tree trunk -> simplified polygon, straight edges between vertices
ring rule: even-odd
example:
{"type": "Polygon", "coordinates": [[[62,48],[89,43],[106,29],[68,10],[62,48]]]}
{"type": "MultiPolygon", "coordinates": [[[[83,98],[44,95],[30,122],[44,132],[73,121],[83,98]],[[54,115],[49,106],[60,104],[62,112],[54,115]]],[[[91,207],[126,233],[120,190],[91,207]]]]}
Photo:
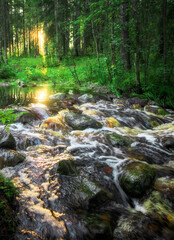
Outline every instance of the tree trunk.
{"type": "Polygon", "coordinates": [[[3,30],[4,44],[4,53],[5,63],[6,65],[8,61],[7,60],[7,38],[6,23],[6,0],[3,0],[3,30]]]}
{"type": "Polygon", "coordinates": [[[141,89],[140,76],[140,46],[139,31],[139,27],[138,12],[138,8],[139,0],[134,0],[134,4],[133,9],[134,14],[135,30],[135,46],[136,44],[135,53],[135,69],[136,77],[135,82],[136,80],[136,84],[138,87],[138,91],[142,90],[141,89]]]}
{"type": "Polygon", "coordinates": [[[120,52],[123,63],[126,70],[130,70],[131,65],[130,64],[130,59],[129,42],[129,21],[128,8],[129,6],[128,1],[123,1],[123,2],[120,6],[120,13],[121,31],[121,41],[120,52]]]}
{"type": "Polygon", "coordinates": [[[24,55],[26,55],[26,42],[25,29],[25,0],[23,2],[23,43],[24,47],[23,45],[24,49],[24,55]]]}
{"type": "Polygon", "coordinates": [[[162,9],[163,15],[162,13],[163,17],[163,70],[164,68],[163,73],[164,83],[167,83],[167,73],[166,69],[167,65],[167,41],[166,26],[166,21],[167,5],[167,0],[163,0],[163,4],[162,9]]]}
{"type": "Polygon", "coordinates": [[[60,57],[59,54],[59,39],[58,24],[58,8],[59,4],[58,0],[55,0],[54,5],[54,9],[55,7],[54,11],[55,21],[55,25],[56,39],[56,52],[58,59],[60,57]]]}
{"type": "MultiPolygon", "coordinates": [[[[2,27],[0,24],[0,63],[4,62],[3,56],[2,53],[2,27]]],[[[2,15],[0,11],[0,21],[2,24],[2,15]]],[[[0,2],[0,9],[2,9],[2,2],[0,2]]]]}

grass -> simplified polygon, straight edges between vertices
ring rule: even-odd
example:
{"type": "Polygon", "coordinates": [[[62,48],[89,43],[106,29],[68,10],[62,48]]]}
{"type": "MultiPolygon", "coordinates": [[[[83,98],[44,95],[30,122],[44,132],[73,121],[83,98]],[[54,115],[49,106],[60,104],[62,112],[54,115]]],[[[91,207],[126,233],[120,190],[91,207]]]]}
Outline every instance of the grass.
{"type": "Polygon", "coordinates": [[[149,78],[150,80],[147,85],[143,87],[143,78],[142,81],[143,94],[137,94],[137,89],[135,85],[135,75],[134,71],[127,72],[121,67],[119,59],[115,66],[108,66],[106,58],[102,57],[100,59],[100,67],[98,66],[98,62],[95,56],[74,58],[67,57],[60,62],[56,58],[46,57],[44,61],[42,56],[35,58],[20,58],[22,57],[9,59],[9,66],[0,66],[0,79],[5,82],[10,79],[15,83],[15,82],[19,81],[31,86],[34,85],[41,85],[46,84],[56,86],[56,90],[67,92],[70,90],[85,92],[85,91],[90,92],[90,85],[107,85],[110,90],[117,96],[121,96],[122,95],[126,97],[138,96],[154,100],[163,106],[174,108],[174,89],[171,87],[172,83],[167,86],[163,86],[161,79],[162,74],[161,69],[156,67],[156,71],[155,72],[152,66],[149,72],[149,78]]]}

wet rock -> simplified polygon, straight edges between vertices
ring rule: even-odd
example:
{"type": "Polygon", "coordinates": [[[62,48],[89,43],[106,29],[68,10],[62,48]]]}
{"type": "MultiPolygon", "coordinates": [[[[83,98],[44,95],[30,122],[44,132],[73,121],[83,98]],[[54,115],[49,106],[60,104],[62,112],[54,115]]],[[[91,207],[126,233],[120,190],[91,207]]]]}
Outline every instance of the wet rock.
{"type": "Polygon", "coordinates": [[[169,114],[166,110],[157,106],[152,105],[148,105],[146,106],[145,106],[144,110],[151,113],[158,115],[160,115],[164,116],[169,114]]]}
{"type": "Polygon", "coordinates": [[[106,214],[88,214],[85,218],[85,219],[87,222],[87,227],[89,231],[90,238],[87,239],[100,240],[98,239],[112,240],[112,231],[110,223],[110,216],[106,214]]]}
{"type": "Polygon", "coordinates": [[[49,116],[48,110],[44,108],[35,106],[34,106],[30,108],[29,107],[29,111],[34,115],[35,120],[37,119],[44,120],[42,119],[47,119],[49,116]]]}
{"type": "Polygon", "coordinates": [[[78,171],[76,167],[75,161],[73,160],[61,160],[58,164],[57,172],[61,175],[72,176],[76,176],[78,175],[78,171]]]}
{"type": "Polygon", "coordinates": [[[102,127],[102,124],[95,120],[85,115],[79,114],[80,113],[68,112],[65,115],[65,120],[69,126],[73,128],[75,130],[83,130],[87,128],[93,128],[98,129],[102,127]]]}
{"type": "Polygon", "coordinates": [[[66,94],[64,93],[57,93],[48,97],[50,98],[48,99],[56,101],[61,101],[65,99],[66,99],[66,94]]]}
{"type": "Polygon", "coordinates": [[[74,190],[71,195],[71,205],[76,208],[89,209],[94,209],[98,208],[104,204],[105,203],[112,200],[112,195],[105,189],[94,182],[91,181],[87,179],[82,179],[84,180],[80,182],[74,190]]]}
{"type": "Polygon", "coordinates": [[[174,138],[172,137],[166,137],[162,139],[162,142],[163,146],[170,150],[174,150],[174,138]]]}
{"type": "Polygon", "coordinates": [[[148,164],[140,162],[133,162],[123,167],[123,172],[119,180],[122,188],[129,196],[134,197],[142,197],[149,188],[153,185],[153,182],[155,177],[155,173],[154,169],[149,166],[148,164]]]}
{"type": "Polygon", "coordinates": [[[131,107],[131,109],[141,109],[142,106],[139,104],[133,104],[131,107]]]}
{"type": "Polygon", "coordinates": [[[147,99],[143,99],[136,97],[131,98],[127,99],[126,104],[126,105],[130,106],[131,105],[140,105],[141,107],[145,107],[143,106],[147,105],[148,101],[147,99]]]}
{"type": "Polygon", "coordinates": [[[112,146],[121,147],[129,147],[133,142],[130,138],[126,137],[123,136],[115,133],[110,133],[105,135],[106,138],[112,146]]]}
{"type": "Polygon", "coordinates": [[[5,129],[1,129],[0,132],[0,148],[16,149],[16,144],[15,140],[13,136],[9,131],[8,133],[5,129]]]}
{"type": "Polygon", "coordinates": [[[156,179],[155,183],[154,184],[154,189],[159,192],[163,195],[174,205],[174,179],[170,179],[166,177],[167,178],[162,177],[164,178],[160,178],[156,179]]]}
{"type": "Polygon", "coordinates": [[[170,229],[166,229],[165,225],[163,228],[157,220],[151,217],[145,215],[139,212],[138,213],[134,213],[128,217],[121,217],[118,223],[118,227],[114,230],[113,236],[113,240],[124,240],[122,239],[129,240],[145,240],[149,239],[154,240],[161,240],[168,239],[172,240],[173,235],[174,237],[174,233],[172,233],[170,229]]]}
{"type": "Polygon", "coordinates": [[[107,126],[111,128],[118,127],[120,126],[120,124],[118,120],[112,117],[108,117],[110,118],[106,118],[105,121],[107,126]]]}
{"type": "Polygon", "coordinates": [[[32,113],[24,109],[20,110],[20,109],[16,111],[19,112],[19,116],[17,118],[15,122],[17,123],[21,123],[25,124],[30,123],[35,120],[37,119],[32,113]]]}
{"type": "Polygon", "coordinates": [[[1,169],[8,166],[8,167],[12,167],[17,165],[19,163],[23,162],[25,160],[24,156],[23,156],[17,152],[13,150],[2,150],[0,154],[0,169],[1,169]]]}
{"type": "Polygon", "coordinates": [[[94,102],[95,101],[93,95],[89,94],[85,94],[83,95],[78,98],[79,102],[83,103],[90,102],[94,102]]]}
{"type": "Polygon", "coordinates": [[[166,225],[168,227],[172,229],[174,229],[174,212],[170,203],[168,200],[162,198],[161,194],[158,192],[154,191],[151,195],[144,203],[144,205],[143,205],[149,215],[150,214],[153,218],[158,219],[158,220],[162,225],[166,225]]]}

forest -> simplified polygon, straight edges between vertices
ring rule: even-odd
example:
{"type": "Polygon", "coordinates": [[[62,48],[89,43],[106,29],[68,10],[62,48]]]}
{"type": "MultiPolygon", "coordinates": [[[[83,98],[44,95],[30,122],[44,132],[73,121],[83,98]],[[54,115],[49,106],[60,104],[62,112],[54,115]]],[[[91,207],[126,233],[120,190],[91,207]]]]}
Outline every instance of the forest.
{"type": "MultiPolygon", "coordinates": [[[[0,75],[0,79],[6,79],[10,78],[10,74],[18,79],[25,82],[29,80],[12,67],[25,60],[22,58],[37,58],[44,55],[44,62],[39,64],[44,67],[57,67],[65,64],[67,71],[60,68],[59,73],[63,79],[67,77],[63,75],[71,75],[72,81],[78,84],[87,85],[91,83],[108,86],[110,90],[118,96],[140,94],[144,97],[158,101],[163,105],[173,107],[174,94],[173,93],[173,63],[174,49],[173,45],[174,23],[173,18],[174,4],[173,0],[166,0],[144,1],[136,0],[129,1],[107,0],[90,1],[82,0],[73,1],[63,0],[52,1],[42,0],[16,0],[14,1],[2,0],[0,4],[1,13],[0,18],[1,25],[0,32],[0,60],[1,66],[0,75]],[[72,70],[66,66],[75,66],[72,70]],[[86,63],[86,67],[82,68],[86,63]]],[[[55,81],[59,82],[60,78],[57,74],[52,72],[55,81]]],[[[32,67],[32,59],[23,67],[32,67]]],[[[32,74],[39,75],[39,71],[32,74]]],[[[42,61],[39,58],[38,63],[42,61]]],[[[28,73],[25,71],[24,75],[28,73]]]]}
{"type": "Polygon", "coordinates": [[[174,235],[174,42],[174,0],[28,0],[0,0],[0,239],[5,240],[117,240],[174,240],[174,235]]]}

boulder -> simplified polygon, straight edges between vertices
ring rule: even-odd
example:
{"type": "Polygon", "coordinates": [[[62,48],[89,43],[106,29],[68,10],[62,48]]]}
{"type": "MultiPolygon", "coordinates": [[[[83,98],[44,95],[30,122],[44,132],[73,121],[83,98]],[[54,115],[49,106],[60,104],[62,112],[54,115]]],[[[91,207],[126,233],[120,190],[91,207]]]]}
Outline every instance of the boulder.
{"type": "Polygon", "coordinates": [[[76,167],[75,161],[70,159],[66,160],[63,160],[59,161],[57,172],[61,175],[72,176],[76,176],[78,175],[78,171],[76,167]]]}
{"type": "Polygon", "coordinates": [[[129,106],[134,105],[138,105],[142,107],[144,107],[148,102],[148,100],[147,99],[143,99],[136,97],[131,98],[127,99],[126,104],[127,105],[129,106]]]}
{"type": "Polygon", "coordinates": [[[160,115],[164,116],[169,114],[169,112],[168,112],[164,109],[160,107],[153,105],[149,105],[145,106],[144,110],[150,113],[157,114],[155,115],[160,115]]]}
{"type": "Polygon", "coordinates": [[[141,240],[154,239],[152,240],[159,239],[157,240],[172,239],[170,236],[170,232],[164,231],[163,233],[164,228],[162,228],[159,222],[155,219],[146,215],[141,212],[136,212],[138,213],[134,213],[129,216],[125,216],[121,217],[116,228],[113,233],[113,240],[121,240],[125,239],[126,240],[141,240]]]}
{"type": "Polygon", "coordinates": [[[115,133],[109,133],[105,135],[106,138],[112,146],[119,147],[129,147],[133,142],[130,138],[126,137],[123,136],[115,133]]]}
{"type": "Polygon", "coordinates": [[[145,163],[141,162],[133,162],[123,167],[123,174],[122,172],[120,179],[119,177],[120,184],[123,189],[129,196],[134,197],[142,197],[151,186],[153,186],[153,184],[155,177],[155,172],[153,168],[149,165],[145,163]]]}
{"type": "MultiPolygon", "coordinates": [[[[153,191],[148,199],[144,202],[143,206],[146,210],[148,215],[149,215],[160,222],[161,225],[171,228],[173,231],[174,227],[174,212],[173,210],[170,202],[164,198],[162,198],[162,196],[159,192],[155,191],[153,191]]],[[[168,239],[167,237],[166,239],[168,239]]],[[[172,237],[171,239],[173,239],[172,237]]]]}
{"type": "Polygon", "coordinates": [[[154,184],[154,189],[159,192],[163,195],[170,201],[173,203],[173,207],[174,205],[174,179],[171,179],[167,177],[164,177],[156,179],[155,183],[154,184]]]}
{"type": "Polygon", "coordinates": [[[75,130],[83,130],[87,128],[91,128],[98,129],[102,127],[102,124],[99,122],[85,115],[84,115],[77,113],[71,112],[67,112],[65,115],[65,120],[69,126],[73,128],[75,130]]]}
{"type": "Polygon", "coordinates": [[[49,117],[49,113],[48,113],[47,109],[40,107],[36,106],[32,106],[34,107],[29,108],[29,110],[34,117],[35,119],[33,120],[40,119],[40,120],[47,119],[49,117]]]}
{"type": "Polygon", "coordinates": [[[66,99],[66,94],[64,93],[57,93],[48,97],[50,98],[48,99],[55,101],[61,101],[65,99],[66,99]]]}
{"type": "Polygon", "coordinates": [[[162,143],[164,147],[170,150],[174,150],[174,138],[172,137],[165,137],[162,139],[162,143]]]}
{"type": "Polygon", "coordinates": [[[93,97],[93,95],[89,94],[85,94],[83,95],[78,98],[79,102],[84,103],[90,102],[94,102],[95,101],[93,97]]]}
{"type": "Polygon", "coordinates": [[[100,186],[96,183],[87,179],[83,179],[72,192],[70,201],[71,201],[72,206],[76,208],[93,209],[95,209],[112,200],[112,196],[111,195],[107,190],[100,186]]]}
{"type": "Polygon", "coordinates": [[[14,138],[12,134],[5,129],[1,129],[0,132],[0,148],[16,149],[16,143],[14,138]]]}
{"type": "Polygon", "coordinates": [[[12,167],[18,164],[19,163],[23,162],[25,160],[24,156],[13,150],[2,150],[0,154],[0,169],[1,169],[8,166],[8,167],[12,167]]]}
{"type": "Polygon", "coordinates": [[[24,109],[20,110],[20,109],[14,112],[17,112],[15,113],[19,112],[19,116],[17,118],[15,122],[17,123],[21,123],[25,124],[30,123],[35,120],[37,119],[32,113],[24,109]]]}

